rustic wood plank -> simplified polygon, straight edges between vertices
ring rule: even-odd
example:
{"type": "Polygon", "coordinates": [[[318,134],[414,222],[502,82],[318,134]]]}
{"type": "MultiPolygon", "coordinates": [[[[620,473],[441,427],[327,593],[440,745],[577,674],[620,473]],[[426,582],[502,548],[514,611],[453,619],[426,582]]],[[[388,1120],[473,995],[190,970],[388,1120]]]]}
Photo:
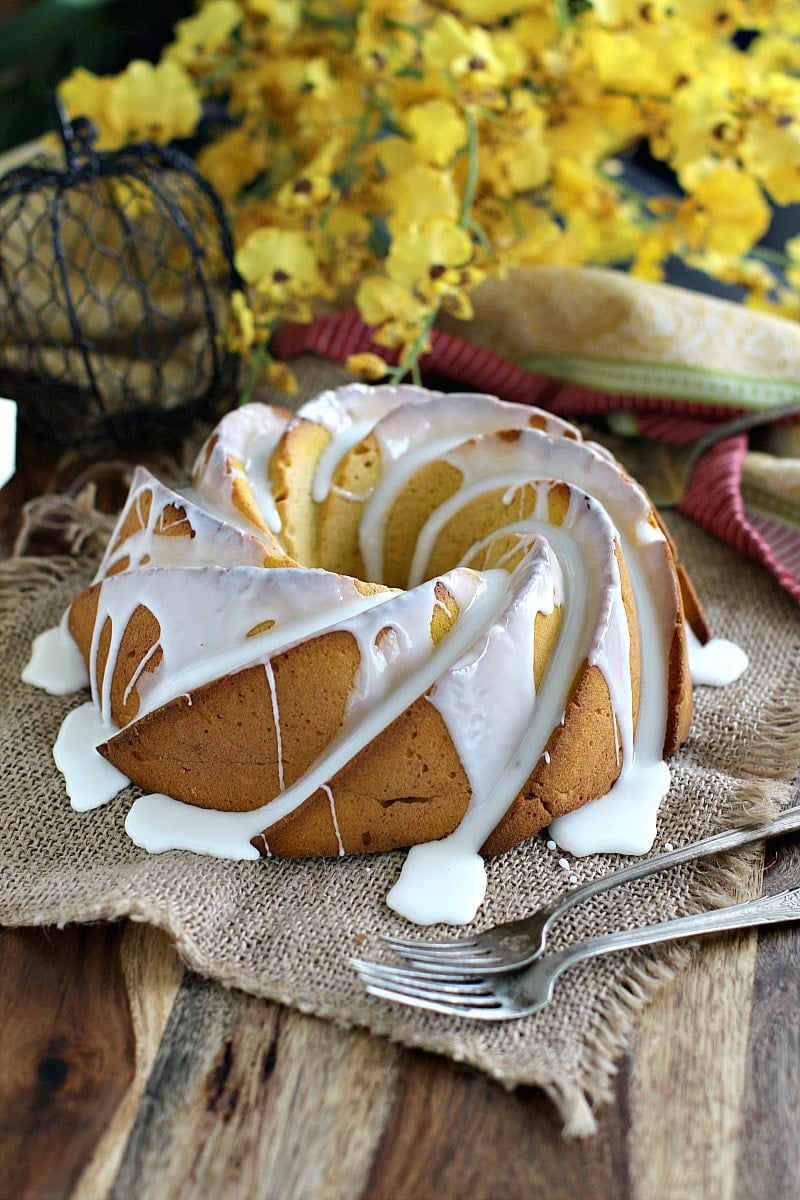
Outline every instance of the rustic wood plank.
{"type": "Polygon", "coordinates": [[[603,1109],[601,1130],[596,1137],[566,1141],[558,1115],[541,1092],[526,1087],[510,1093],[477,1073],[444,1060],[421,1054],[407,1054],[395,1105],[386,1126],[363,1200],[453,1200],[502,1198],[506,1200],[569,1200],[591,1196],[593,1200],[626,1200],[629,1194],[625,1157],[628,1122],[625,1063],[617,1079],[616,1102],[603,1109]]]}
{"type": "Polygon", "coordinates": [[[331,1025],[188,975],[177,999],[112,1195],[115,1200],[192,1200],[218,1195],[230,1200],[323,1200],[360,1194],[393,1096],[399,1051],[362,1033],[342,1031],[331,1025]]]}
{"type": "MultiPolygon", "coordinates": [[[[632,1192],[635,1200],[651,1200],[655,1197],[679,1197],[683,1200],[734,1200],[741,1125],[741,1104],[747,1068],[747,1047],[757,943],[756,934],[742,934],[704,941],[689,963],[640,1016],[633,1044],[634,1057],[631,1084],[632,1120],[629,1145],[632,1192]]],[[[753,863],[750,894],[757,891],[761,865],[759,858],[753,863]]]]}
{"type": "Polygon", "coordinates": [[[179,986],[184,975],[184,968],[166,934],[146,925],[130,922],[125,925],[119,947],[120,965],[129,1001],[134,1039],[134,1071],[130,1086],[114,1112],[105,1133],[96,1146],[71,1195],[70,1200],[100,1200],[108,1195],[114,1180],[141,1102],[179,986]]]}
{"type": "Polygon", "coordinates": [[[49,935],[46,930],[0,930],[0,1174],[5,1196],[14,1200],[67,1200],[134,1077],[135,1046],[127,993],[119,956],[123,926],[111,925],[100,927],[75,927],[49,935]]]}
{"type": "MultiPolygon", "coordinates": [[[[761,932],[755,963],[753,1006],[747,1051],[736,1200],[796,1200],[800,1194],[800,1128],[798,1124],[797,1100],[800,1088],[800,929],[796,926],[761,932]]],[[[768,848],[764,891],[771,893],[800,884],[800,848],[783,841],[768,848]]]]}

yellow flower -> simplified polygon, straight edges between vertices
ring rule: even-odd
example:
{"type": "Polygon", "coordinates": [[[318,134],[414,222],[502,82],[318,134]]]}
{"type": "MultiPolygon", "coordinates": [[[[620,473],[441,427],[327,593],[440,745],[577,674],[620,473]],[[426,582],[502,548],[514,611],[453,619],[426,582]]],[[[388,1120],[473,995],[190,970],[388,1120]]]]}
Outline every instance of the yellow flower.
{"type": "Polygon", "coordinates": [[[557,160],[554,166],[554,180],[551,196],[560,211],[582,210],[598,218],[618,216],[622,203],[620,195],[614,184],[594,169],[588,169],[566,157],[557,160]]]}
{"type": "Polygon", "coordinates": [[[188,74],[179,63],[167,60],[156,65],[140,60],[133,60],[122,73],[111,81],[105,112],[107,126],[119,145],[142,141],[152,141],[158,144],[166,144],[177,138],[185,137],[193,133],[201,115],[200,98],[188,74]]]}
{"type": "Polygon", "coordinates": [[[174,42],[165,49],[165,55],[188,68],[210,57],[218,51],[225,49],[230,35],[243,21],[243,12],[235,0],[209,0],[195,15],[177,22],[175,27],[176,37],[174,42]]]}
{"type": "Polygon", "coordinates": [[[739,157],[744,167],[763,184],[777,204],[786,205],[800,201],[800,81],[796,80],[768,81],[759,96],[750,96],[753,112],[748,115],[739,151],[739,157]]]}
{"type": "Polygon", "coordinates": [[[381,138],[368,149],[368,157],[377,164],[380,174],[389,179],[392,184],[402,178],[406,171],[418,162],[411,140],[405,137],[395,136],[386,136],[381,138]]]}
{"type": "Polygon", "coordinates": [[[250,234],[235,255],[235,266],[241,276],[267,304],[277,309],[293,301],[301,300],[314,295],[324,295],[328,290],[319,271],[315,250],[306,237],[295,231],[270,227],[258,229],[250,234]]]}
{"type": "MultiPolygon", "coordinates": [[[[767,298],[760,294],[748,295],[744,301],[744,305],[755,310],[795,321],[800,320],[800,296],[796,292],[792,292],[782,288],[775,299],[767,298]]],[[[793,286],[797,287],[797,281],[793,286]]]]}
{"type": "Polygon", "coordinates": [[[698,59],[699,49],[678,30],[668,26],[652,32],[648,25],[637,32],[600,29],[585,30],[581,39],[582,49],[591,57],[600,83],[604,89],[642,96],[671,94],[678,82],[694,73],[698,59]]]}
{"type": "Polygon", "coordinates": [[[691,248],[704,247],[708,250],[730,255],[745,254],[768,230],[771,218],[769,207],[757,183],[732,161],[720,162],[705,158],[682,172],[681,179],[690,196],[682,207],[689,236],[687,240],[691,248]]]}
{"type": "Polygon", "coordinates": [[[232,205],[239,193],[266,169],[270,161],[270,145],[265,123],[248,120],[239,127],[225,133],[200,151],[197,162],[200,170],[209,181],[226,204],[232,205]]]}
{"type": "Polygon", "coordinates": [[[731,37],[747,18],[746,5],[742,0],[728,0],[724,3],[709,3],[709,0],[670,0],[672,11],[677,19],[687,25],[698,39],[705,37],[717,39],[731,37]]]}
{"type": "Polygon", "coordinates": [[[380,275],[372,275],[365,278],[359,286],[356,295],[356,302],[359,312],[366,324],[375,329],[378,343],[389,348],[400,346],[412,340],[423,326],[431,308],[413,295],[411,291],[399,283],[380,275]]]}
{"type": "Polygon", "coordinates": [[[379,5],[365,4],[358,15],[355,54],[368,78],[392,78],[399,72],[411,69],[418,64],[419,54],[418,40],[414,31],[414,21],[410,14],[401,12],[396,14],[383,10],[379,5]]]}
{"type": "Polygon", "coordinates": [[[266,379],[274,387],[288,395],[295,395],[298,390],[298,384],[295,374],[287,363],[270,359],[266,365],[266,379]]]}
{"type": "Polygon", "coordinates": [[[513,95],[503,123],[490,126],[481,155],[482,174],[499,195],[507,196],[537,188],[548,179],[550,171],[550,152],[544,136],[545,126],[545,113],[528,91],[518,89],[513,95]]]}
{"type": "Polygon", "coordinates": [[[364,213],[355,205],[340,202],[328,211],[321,229],[319,248],[319,257],[327,278],[339,289],[349,288],[355,279],[363,277],[364,272],[370,262],[369,240],[372,226],[364,213]]]}
{"type": "MultiPolygon", "coordinates": [[[[288,370],[265,355],[265,341],[281,320],[308,320],[330,301],[357,303],[380,345],[400,352],[400,370],[414,370],[439,312],[470,320],[472,290],[484,277],[500,278],[517,264],[623,264],[640,277],[660,279],[669,256],[678,255],[705,274],[745,288],[749,304],[800,317],[800,249],[790,242],[788,267],[780,279],[751,253],[771,220],[767,198],[782,205],[800,201],[800,7],[785,0],[470,0],[198,0],[195,15],[179,21],[158,65],[135,62],[108,79],[78,69],[59,87],[69,111],[95,120],[102,150],[138,140],[166,141],[195,132],[204,100],[223,111],[197,161],[228,209],[243,292],[232,301],[230,341],[253,368],[279,382],[288,370]],[[639,146],[672,172],[662,194],[637,194],[622,161],[639,146]]],[[[115,184],[120,204],[144,214],[147,197],[115,184]]],[[[362,372],[384,370],[381,358],[360,362],[362,372]]]]}
{"type": "Polygon", "coordinates": [[[464,270],[472,259],[473,247],[469,235],[451,220],[435,218],[423,224],[410,226],[394,237],[386,262],[386,272],[390,279],[411,291],[427,297],[444,294],[455,286],[462,286],[464,270]]]}
{"type": "Polygon", "coordinates": [[[596,97],[572,97],[562,94],[552,98],[543,135],[548,152],[553,159],[570,158],[587,168],[597,164],[610,155],[617,154],[635,144],[647,132],[648,124],[642,104],[635,98],[618,95],[600,95],[596,97]]]}
{"type": "Polygon", "coordinates": [[[455,223],[459,212],[459,199],[450,174],[416,162],[398,178],[383,186],[381,190],[384,206],[392,212],[387,225],[394,236],[410,226],[417,226],[436,218],[442,218],[455,223]]]}
{"type": "Polygon", "coordinates": [[[663,130],[665,155],[677,170],[711,153],[724,154],[735,147],[741,136],[741,122],[729,76],[725,73],[700,74],[677,90],[667,109],[663,130]]]}
{"type": "Polygon", "coordinates": [[[249,17],[258,19],[259,33],[265,45],[272,49],[279,49],[287,45],[294,34],[298,32],[302,21],[302,0],[246,0],[246,10],[249,17]]]}
{"type": "Polygon", "coordinates": [[[665,271],[665,261],[670,251],[669,239],[664,230],[656,230],[643,236],[636,247],[631,269],[631,273],[637,277],[656,282],[664,279],[665,271]]]}
{"type": "Polygon", "coordinates": [[[454,103],[444,99],[433,99],[410,107],[404,113],[404,125],[411,135],[415,152],[422,161],[437,166],[444,166],[451,162],[457,152],[464,148],[467,142],[466,120],[454,103]]]}
{"type": "Polygon", "coordinates": [[[227,333],[226,342],[228,348],[231,352],[240,354],[245,358],[249,358],[255,339],[255,318],[244,294],[237,290],[231,295],[230,310],[230,325],[227,333]]]}
{"type": "Polygon", "coordinates": [[[485,233],[497,259],[508,266],[523,265],[532,265],[543,261],[543,257],[558,235],[558,226],[548,212],[524,198],[513,201],[490,195],[479,200],[475,208],[476,222],[485,233]]]}
{"type": "Polygon", "coordinates": [[[319,210],[335,201],[338,193],[332,182],[330,175],[318,171],[311,165],[285,184],[276,194],[277,205],[282,209],[307,211],[312,210],[319,210]]]}
{"type": "Polygon", "coordinates": [[[345,365],[348,370],[363,380],[370,382],[376,382],[386,376],[388,372],[387,364],[378,354],[368,352],[350,355],[347,359],[345,365]]]}
{"type": "Polygon", "coordinates": [[[752,294],[758,293],[767,294],[774,290],[777,278],[765,263],[754,260],[745,260],[732,255],[714,251],[710,251],[695,255],[687,255],[687,264],[700,270],[725,283],[744,287],[752,294]]]}
{"type": "Polygon", "coordinates": [[[495,43],[490,32],[480,27],[463,24],[450,14],[441,14],[423,34],[422,52],[425,63],[432,69],[449,74],[470,98],[479,99],[488,104],[503,102],[499,89],[505,84],[521,76],[527,61],[520,47],[507,41],[495,43]]]}
{"type": "Polygon", "coordinates": [[[79,66],[58,86],[58,93],[68,112],[73,116],[80,115],[90,119],[98,130],[97,147],[101,149],[119,147],[117,130],[112,131],[108,123],[107,112],[108,99],[113,82],[111,78],[102,78],[79,66]]]}

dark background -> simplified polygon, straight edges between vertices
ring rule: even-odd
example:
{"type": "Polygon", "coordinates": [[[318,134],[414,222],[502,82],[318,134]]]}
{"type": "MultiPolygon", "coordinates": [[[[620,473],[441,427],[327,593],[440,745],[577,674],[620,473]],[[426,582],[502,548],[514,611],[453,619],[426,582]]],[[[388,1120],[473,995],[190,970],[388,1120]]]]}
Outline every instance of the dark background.
{"type": "Polygon", "coordinates": [[[52,99],[55,86],[78,65],[100,74],[116,73],[135,57],[156,61],[162,46],[170,40],[174,22],[194,11],[193,0],[0,0],[0,153],[36,137],[56,125],[52,99]]]}

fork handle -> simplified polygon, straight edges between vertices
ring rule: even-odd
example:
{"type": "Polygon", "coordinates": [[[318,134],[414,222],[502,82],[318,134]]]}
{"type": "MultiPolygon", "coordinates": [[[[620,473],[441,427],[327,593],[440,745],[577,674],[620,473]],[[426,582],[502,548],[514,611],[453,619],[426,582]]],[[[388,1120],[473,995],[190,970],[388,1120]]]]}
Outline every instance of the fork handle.
{"type": "Polygon", "coordinates": [[[636,862],[618,871],[596,879],[569,892],[551,907],[548,919],[548,926],[575,905],[603,892],[681,864],[760,842],[778,836],[800,830],[800,804],[782,811],[774,820],[755,826],[721,832],[672,851],[636,862]]]}
{"type": "Polygon", "coordinates": [[[795,400],[776,407],[746,412],[737,417],[725,422],[696,439],[692,444],[691,462],[695,462],[712,447],[721,441],[752,429],[792,416],[800,415],[800,401],[795,400]]]}
{"type": "Polygon", "coordinates": [[[647,926],[617,931],[585,940],[553,954],[550,959],[557,974],[579,961],[614,951],[654,945],[660,943],[706,934],[800,920],[800,889],[789,889],[782,892],[724,908],[702,912],[647,926]]]}

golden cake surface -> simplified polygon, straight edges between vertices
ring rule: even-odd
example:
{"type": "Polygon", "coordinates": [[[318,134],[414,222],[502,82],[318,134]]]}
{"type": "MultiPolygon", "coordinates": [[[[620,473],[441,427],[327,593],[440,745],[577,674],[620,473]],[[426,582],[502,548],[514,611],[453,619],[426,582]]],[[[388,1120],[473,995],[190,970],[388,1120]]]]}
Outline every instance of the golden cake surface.
{"type": "Polygon", "coordinates": [[[691,712],[681,581],[672,547],[646,497],[604,450],[583,441],[576,428],[546,413],[483,396],[439,394],[415,388],[351,386],[321,395],[293,415],[253,403],[223,418],[197,457],[192,489],[179,495],[140,468],[94,583],[71,606],[68,625],[83,655],[108,735],[98,749],[127,779],[184,807],[232,816],[237,838],[264,854],[296,857],[384,850],[468,834],[477,852],[501,853],[565,814],[607,795],[622,777],[673,752],[687,735],[691,712]]]}

